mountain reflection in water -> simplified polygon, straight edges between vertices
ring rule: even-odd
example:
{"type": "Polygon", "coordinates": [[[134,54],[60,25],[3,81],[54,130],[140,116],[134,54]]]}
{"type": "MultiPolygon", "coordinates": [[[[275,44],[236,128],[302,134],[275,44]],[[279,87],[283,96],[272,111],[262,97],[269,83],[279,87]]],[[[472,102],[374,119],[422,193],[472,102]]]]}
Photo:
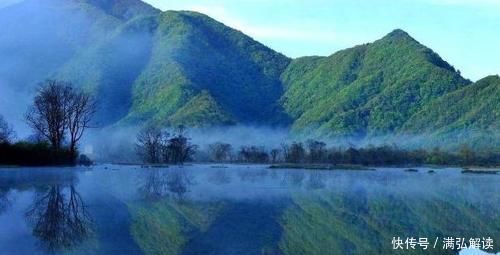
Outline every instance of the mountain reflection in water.
{"type": "MultiPolygon", "coordinates": [[[[47,168],[39,169],[0,170],[0,253],[7,254],[215,254],[454,254],[458,251],[436,249],[394,252],[391,242],[393,237],[426,237],[432,240],[449,236],[466,238],[489,237],[500,241],[500,197],[499,176],[464,175],[457,169],[444,169],[432,175],[424,171],[409,173],[399,169],[378,169],[374,171],[337,171],[269,170],[265,166],[233,165],[212,168],[209,164],[180,167],[142,169],[132,166],[95,166],[92,170],[47,168]]],[[[499,252],[498,244],[490,252],[499,252]]]]}

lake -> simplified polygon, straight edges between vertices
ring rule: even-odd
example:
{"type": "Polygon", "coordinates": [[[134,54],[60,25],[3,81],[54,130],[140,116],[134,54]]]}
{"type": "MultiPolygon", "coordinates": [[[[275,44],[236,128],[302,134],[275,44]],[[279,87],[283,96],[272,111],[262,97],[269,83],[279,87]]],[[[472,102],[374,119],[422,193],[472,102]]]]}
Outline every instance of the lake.
{"type": "MultiPolygon", "coordinates": [[[[436,173],[429,173],[427,168],[418,168],[419,172],[409,172],[396,168],[378,168],[374,171],[355,171],[351,170],[319,171],[292,169],[269,169],[265,166],[253,165],[196,165],[164,168],[143,168],[137,166],[99,165],[91,168],[38,168],[0,169],[0,254],[259,254],[455,254],[462,238],[467,244],[471,238],[478,238],[483,243],[490,238],[493,242],[493,248],[486,251],[493,253],[500,252],[500,175],[462,174],[459,169],[433,169],[436,173]],[[450,238],[454,238],[454,250],[451,249],[450,238]]],[[[467,254],[484,254],[470,250],[467,254]]]]}

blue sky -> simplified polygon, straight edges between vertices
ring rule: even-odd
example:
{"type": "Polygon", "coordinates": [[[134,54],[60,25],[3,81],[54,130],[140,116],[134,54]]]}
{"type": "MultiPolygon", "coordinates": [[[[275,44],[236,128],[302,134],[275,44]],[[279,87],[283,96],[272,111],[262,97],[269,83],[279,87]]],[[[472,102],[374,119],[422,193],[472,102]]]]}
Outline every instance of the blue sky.
{"type": "Polygon", "coordinates": [[[475,80],[491,74],[500,74],[500,0],[205,0],[201,1],[189,0],[147,0],[145,1],[162,10],[192,10],[202,12],[230,26],[240,30],[274,49],[292,57],[308,55],[329,55],[341,49],[376,40],[396,28],[401,28],[418,40],[433,49],[462,72],[465,77],[475,80]]]}
{"type": "MultiPolygon", "coordinates": [[[[450,63],[460,70],[465,77],[474,80],[493,74],[500,74],[500,0],[144,0],[161,10],[192,10],[204,13],[234,28],[240,30],[274,49],[292,57],[311,55],[329,55],[339,50],[379,39],[397,27],[406,31],[416,39],[434,50],[450,63]]],[[[8,5],[23,0],[0,0],[0,8],[8,5]]]]}

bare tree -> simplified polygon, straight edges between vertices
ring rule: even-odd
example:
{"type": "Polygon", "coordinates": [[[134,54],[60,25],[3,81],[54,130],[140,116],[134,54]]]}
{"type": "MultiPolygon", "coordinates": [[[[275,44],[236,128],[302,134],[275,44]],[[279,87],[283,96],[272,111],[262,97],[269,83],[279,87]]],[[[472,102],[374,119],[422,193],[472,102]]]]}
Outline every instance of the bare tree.
{"type": "Polygon", "coordinates": [[[175,164],[182,164],[187,161],[191,160],[192,156],[196,153],[197,146],[191,143],[189,138],[187,137],[186,132],[184,126],[178,126],[177,130],[175,135],[169,139],[165,151],[165,161],[175,164]]]}
{"type": "Polygon", "coordinates": [[[28,123],[34,130],[38,134],[49,141],[53,149],[57,151],[61,149],[66,134],[68,135],[70,144],[70,152],[73,157],[76,157],[76,152],[77,144],[82,137],[85,130],[90,127],[91,118],[96,111],[96,103],[93,96],[79,89],[73,88],[72,84],[67,82],[52,80],[48,80],[42,83],[34,99],[33,105],[31,106],[26,115],[26,119],[28,123]]]}
{"type": "Polygon", "coordinates": [[[241,146],[239,152],[238,152],[240,160],[244,162],[251,163],[267,163],[269,159],[269,155],[268,154],[263,146],[258,147],[256,146],[241,146]]]}
{"type": "Polygon", "coordinates": [[[26,114],[26,119],[29,125],[39,134],[46,138],[51,144],[54,150],[57,151],[61,148],[64,138],[65,132],[67,125],[67,120],[68,110],[70,106],[70,99],[73,92],[69,83],[52,80],[48,80],[40,86],[40,88],[34,99],[34,102],[26,114]]]}
{"type": "Polygon", "coordinates": [[[300,163],[304,160],[305,154],[305,150],[303,144],[299,142],[294,142],[290,145],[283,144],[282,146],[283,150],[283,154],[286,162],[293,163],[300,163]]]}
{"type": "Polygon", "coordinates": [[[0,115],[0,144],[3,143],[10,143],[14,137],[14,132],[11,126],[7,123],[2,115],[0,115]]]}
{"type": "Polygon", "coordinates": [[[97,107],[96,102],[93,96],[88,93],[81,91],[74,91],[70,99],[69,108],[67,114],[67,124],[70,142],[70,152],[72,156],[76,156],[76,152],[77,144],[82,137],[85,130],[90,127],[91,120],[96,111],[97,107]]]}
{"type": "Polygon", "coordinates": [[[276,149],[272,149],[270,152],[271,159],[272,163],[274,163],[278,162],[281,151],[280,149],[274,148],[276,149]]]}
{"type": "Polygon", "coordinates": [[[136,150],[139,156],[141,156],[145,163],[153,163],[153,164],[161,162],[162,151],[164,150],[166,140],[169,135],[163,132],[159,129],[152,127],[146,127],[140,131],[137,135],[136,150]]]}
{"type": "Polygon", "coordinates": [[[327,154],[326,143],[323,142],[310,139],[311,140],[307,140],[308,154],[310,163],[320,163],[325,161],[327,154]]]}
{"type": "Polygon", "coordinates": [[[227,161],[231,159],[231,154],[232,148],[231,144],[218,142],[217,143],[211,144],[209,146],[210,155],[212,159],[213,160],[217,162],[223,161],[227,161]]]}

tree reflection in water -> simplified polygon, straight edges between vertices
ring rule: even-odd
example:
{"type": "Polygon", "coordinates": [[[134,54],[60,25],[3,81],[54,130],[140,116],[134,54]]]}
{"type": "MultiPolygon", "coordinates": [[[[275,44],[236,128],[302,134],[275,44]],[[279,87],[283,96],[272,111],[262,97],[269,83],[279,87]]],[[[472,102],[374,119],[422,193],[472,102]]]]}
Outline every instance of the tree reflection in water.
{"type": "Polygon", "coordinates": [[[208,177],[208,181],[216,185],[222,185],[231,183],[231,176],[225,169],[221,169],[214,172],[208,177]]]}
{"type": "Polygon", "coordinates": [[[9,208],[11,204],[11,202],[8,197],[8,190],[4,190],[0,189],[0,214],[1,214],[9,208]]]}
{"type": "Polygon", "coordinates": [[[164,171],[156,169],[154,170],[149,170],[145,172],[143,176],[140,184],[138,189],[139,193],[143,196],[143,198],[149,201],[156,201],[169,196],[181,200],[184,198],[186,193],[189,192],[189,186],[193,185],[193,177],[181,169],[177,170],[172,170],[164,171]]]}
{"type": "Polygon", "coordinates": [[[143,173],[139,186],[138,190],[141,195],[147,200],[152,201],[158,200],[164,197],[168,194],[167,184],[165,174],[164,172],[154,169],[156,170],[148,170],[143,173]]]}
{"type": "Polygon", "coordinates": [[[321,173],[313,172],[311,174],[310,172],[309,178],[307,184],[307,188],[312,190],[316,190],[325,188],[326,187],[325,180],[325,175],[324,177],[321,173]]]}
{"type": "Polygon", "coordinates": [[[43,247],[50,251],[56,251],[64,249],[69,249],[81,243],[90,237],[92,230],[92,220],[80,195],[76,190],[72,183],[68,188],[61,185],[54,185],[48,186],[43,190],[37,191],[33,203],[28,209],[25,215],[28,221],[33,227],[32,234],[40,240],[43,247]]]}
{"type": "Polygon", "coordinates": [[[304,178],[305,180],[305,176],[304,172],[300,171],[285,171],[284,173],[283,171],[283,176],[282,178],[281,185],[286,186],[288,186],[300,188],[302,185],[304,178]]]}

